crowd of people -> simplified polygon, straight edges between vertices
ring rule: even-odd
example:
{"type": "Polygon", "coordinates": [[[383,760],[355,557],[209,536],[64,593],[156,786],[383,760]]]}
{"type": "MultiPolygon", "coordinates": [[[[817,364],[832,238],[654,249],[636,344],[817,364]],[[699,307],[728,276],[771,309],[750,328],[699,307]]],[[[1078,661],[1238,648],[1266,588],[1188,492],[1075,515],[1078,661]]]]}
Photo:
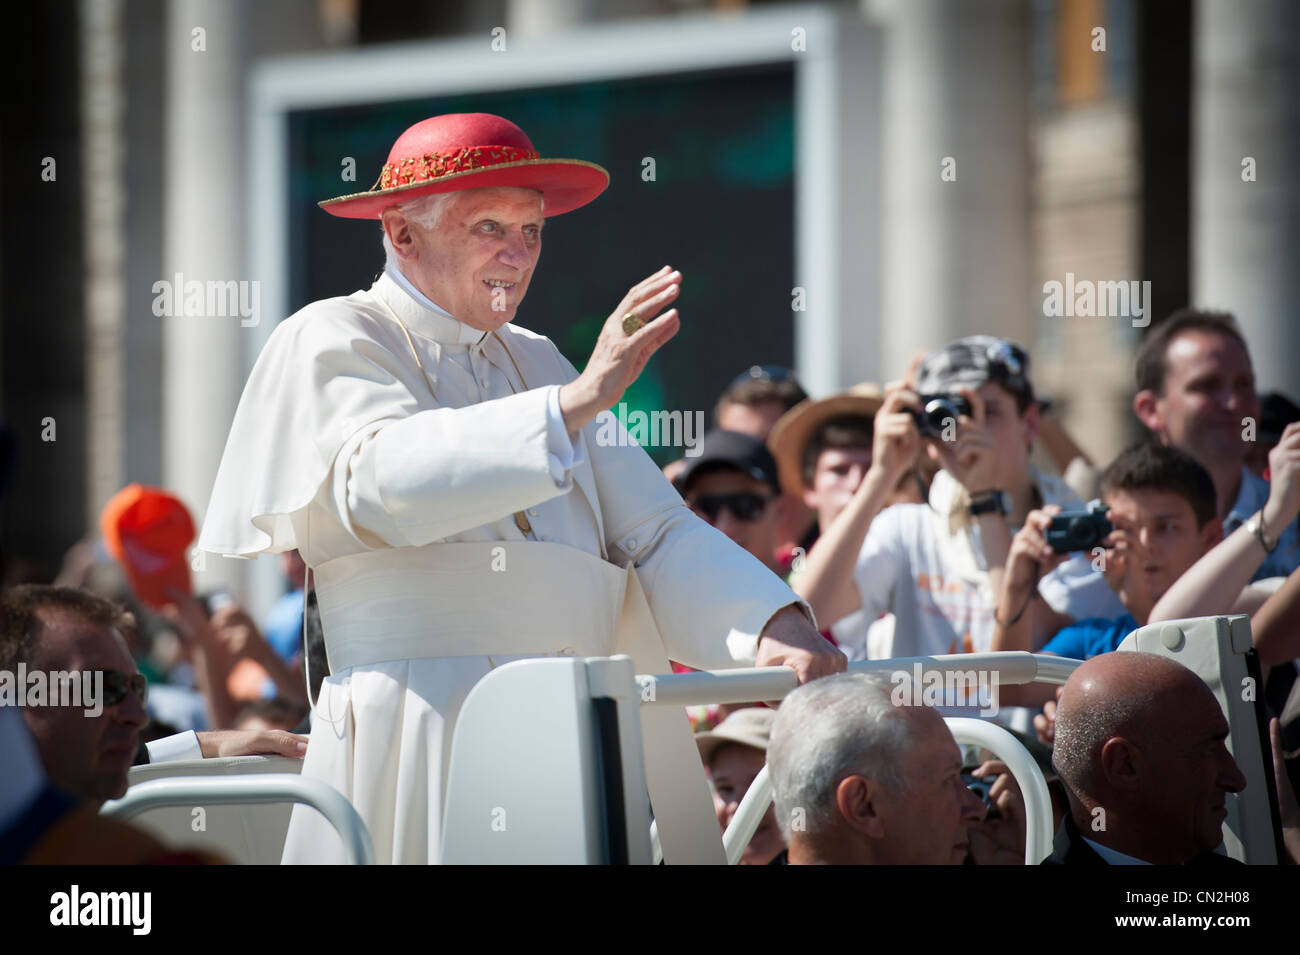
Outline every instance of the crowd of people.
{"type": "MultiPolygon", "coordinates": [[[[1030,650],[1087,660],[1065,687],[1002,687],[1000,704],[1034,711],[1040,762],[1052,786],[1059,829],[1051,863],[1216,861],[1224,794],[1246,783],[1224,745],[1227,728],[1217,703],[1197,676],[1169,659],[1113,656],[1124,637],[1145,623],[1211,614],[1249,613],[1269,704],[1283,720],[1273,731],[1280,805],[1294,813],[1295,658],[1300,656],[1300,546],[1300,428],[1294,406],[1275,395],[1266,402],[1290,420],[1261,416],[1245,342],[1229,315],[1184,310],[1155,328],[1138,355],[1135,414],[1152,432],[1100,469],[1078,448],[1031,387],[1028,355],[1016,345],[983,336],[962,339],[924,357],[899,381],[812,400],[785,369],[755,366],[725,389],[700,454],[664,469],[690,509],[788,581],[813,609],[826,637],[853,660],[995,650],[1030,650]],[[1071,554],[1047,541],[1054,516],[1081,511],[1094,491],[1111,526],[1092,552],[1071,554]],[[926,406],[935,396],[966,400],[954,419],[927,423],[926,406]],[[1098,804],[1121,822],[1100,835],[1085,826],[1098,804]],[[1194,744],[1205,764],[1168,763],[1169,753],[1194,744]]],[[[4,591],[0,670],[105,671],[107,708],[97,720],[63,706],[24,710],[49,798],[100,803],[125,793],[127,768],[139,762],[261,753],[302,756],[310,733],[303,676],[303,617],[320,644],[319,613],[302,592],[304,564],[295,551],[281,556],[287,591],[261,627],[226,595],[181,595],[155,614],[143,606],[86,541],[71,550],[58,581],[10,586],[4,591]]],[[[722,829],[766,761],[776,796],[741,863],[1023,862],[1024,810],[1015,781],[999,762],[965,759],[934,710],[893,705],[889,686],[861,674],[825,678],[795,690],[780,708],[717,706],[691,713],[722,829]],[[996,776],[980,798],[971,783],[996,776]]],[[[23,858],[37,845],[9,842],[7,862],[23,858]]]]}
{"type": "MultiPolygon", "coordinates": [[[[1293,659],[1300,656],[1300,426],[1294,406],[1274,395],[1266,403],[1285,417],[1261,417],[1245,342],[1229,315],[1184,310],[1157,326],[1139,351],[1134,411],[1151,432],[1103,467],[1094,466],[1032,389],[1028,355],[1016,345],[981,335],[959,340],[915,361],[903,380],[812,400],[785,369],[754,366],[725,389],[700,453],[664,469],[690,509],[791,584],[816,614],[823,636],[852,660],[1023,649],[1085,660],[1065,687],[1003,686],[1002,713],[1031,712],[1035,730],[1024,736],[1050,783],[1058,838],[1047,864],[1217,863],[1225,794],[1240,791],[1246,780],[1225,746],[1228,728],[1216,699],[1196,674],[1165,658],[1115,652],[1128,633],[1150,622],[1213,614],[1248,613],[1272,712],[1275,768],[1288,852],[1300,859],[1294,788],[1297,697],[1293,659]],[[1076,554],[1049,540],[1054,516],[1083,512],[1094,493],[1109,524],[1092,548],[1076,554]],[[1088,825],[1099,805],[1113,822],[1101,833],[1088,825]],[[937,397],[955,417],[926,413],[937,397]]],[[[57,855],[67,839],[32,822],[64,818],[69,832],[115,825],[79,811],[124,794],[131,764],[245,754],[304,755],[310,732],[307,699],[326,674],[320,619],[297,552],[280,555],[287,590],[261,627],[226,594],[174,594],[158,613],[144,606],[89,540],[71,549],[57,581],[8,585],[0,599],[0,670],[104,671],[106,708],[96,719],[64,706],[23,709],[32,745],[5,749],[40,779],[39,797],[0,841],[6,862],[57,855]],[[304,628],[315,659],[312,688],[303,679],[304,628]]],[[[897,705],[889,683],[860,674],[823,677],[793,691],[777,710],[762,704],[700,708],[690,713],[722,830],[761,769],[768,765],[776,797],[741,859],[742,864],[1022,863],[1025,809],[1014,779],[1001,762],[959,749],[935,709],[897,705]]],[[[153,840],[131,836],[108,841],[115,861],[172,858],[153,840]]],[[[18,741],[17,710],[2,708],[3,733],[18,741]]]]}
{"type": "MultiPolygon", "coordinates": [[[[1154,327],[1136,355],[1134,414],[1148,432],[1103,467],[1093,463],[1031,386],[1028,354],[1014,343],[972,335],[918,358],[903,378],[882,388],[866,383],[821,400],[809,400],[785,369],[755,366],[724,391],[701,454],[664,469],[693,510],[786,579],[814,610],[823,634],[853,661],[1020,649],[1087,661],[1065,689],[1039,684],[1000,687],[998,716],[1035,749],[1053,789],[1059,835],[1052,862],[1189,861],[1220,845],[1207,822],[1200,833],[1167,833],[1165,819],[1214,816],[1245,782],[1224,745],[1227,724],[1204,707],[1205,726],[1184,718],[1209,697],[1197,676],[1170,660],[1114,653],[1128,634],[1149,623],[1209,615],[1248,614],[1264,682],[1263,704],[1278,721],[1273,740],[1281,805],[1294,808],[1293,783],[1300,775],[1300,698],[1294,661],[1300,654],[1300,409],[1280,394],[1257,396],[1247,345],[1231,314],[1186,308],[1154,327]],[[1123,783],[1106,777],[1111,739],[1139,749],[1144,738],[1163,752],[1202,743],[1198,733],[1215,742],[1208,787],[1163,766],[1157,775],[1123,783]],[[1079,842],[1080,815],[1103,802],[1115,810],[1130,783],[1143,799],[1118,811],[1126,829],[1079,842]],[[1062,540],[1070,516],[1097,528],[1090,542],[1062,540]],[[1107,719],[1073,724],[1086,709],[1076,700],[1095,700],[1107,719]],[[1178,690],[1200,686],[1186,702],[1178,690]]],[[[1023,861],[1023,816],[1014,782],[1002,767],[985,804],[991,818],[974,820],[964,789],[937,814],[913,797],[898,803],[900,844],[872,841],[873,829],[853,812],[885,811],[891,796],[922,791],[904,784],[904,755],[941,730],[917,715],[888,718],[889,694],[862,675],[826,679],[788,696],[775,727],[798,699],[785,749],[771,748],[745,707],[700,707],[692,713],[709,771],[724,761],[722,784],[715,783],[715,807],[724,830],[744,794],[742,765],[766,750],[788,847],[777,861],[867,861],[906,858],[906,845],[924,851],[907,826],[964,833],[925,858],[944,862],[943,851],[960,843],[959,862],[1023,861]],[[822,835],[790,840],[789,812],[812,802],[821,806],[822,835]],[[840,793],[847,777],[885,796],[880,807],[856,789],[840,793]],[[816,718],[830,741],[812,744],[816,718]],[[844,777],[870,765],[878,775],[844,777]],[[748,721],[743,732],[728,732],[738,718],[748,721]]],[[[932,764],[913,767],[921,778],[943,762],[952,782],[963,768],[949,737],[932,764]]],[[[742,862],[763,862],[775,821],[767,818],[742,862]]],[[[971,759],[964,768],[969,783],[989,773],[971,759]]],[[[1294,828],[1286,838],[1296,859],[1294,828]]]]}

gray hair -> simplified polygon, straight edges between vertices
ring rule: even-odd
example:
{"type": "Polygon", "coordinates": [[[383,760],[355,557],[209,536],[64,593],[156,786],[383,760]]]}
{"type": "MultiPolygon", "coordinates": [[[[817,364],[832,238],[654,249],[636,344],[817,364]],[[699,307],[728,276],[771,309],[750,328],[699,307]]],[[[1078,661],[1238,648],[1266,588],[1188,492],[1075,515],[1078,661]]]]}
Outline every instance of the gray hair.
{"type": "MultiPolygon", "coordinates": [[[[437,228],[446,210],[458,196],[459,192],[449,192],[422,196],[397,204],[396,209],[409,219],[413,221],[426,230],[432,230],[437,228]]],[[[382,242],[387,264],[397,267],[398,259],[386,231],[381,224],[382,242]]]]}
{"type": "Polygon", "coordinates": [[[896,794],[908,790],[904,762],[913,737],[906,714],[895,706],[887,683],[867,674],[842,674],[810,681],[787,695],[775,718],[767,758],[774,793],[777,820],[788,843],[795,810],[802,810],[806,831],[813,832],[826,828],[835,818],[834,789],[848,775],[861,774],[896,794]]]}
{"type": "MultiPolygon", "coordinates": [[[[461,190],[452,192],[425,195],[397,204],[396,209],[425,230],[433,230],[438,227],[446,211],[456,199],[469,190],[461,190]]],[[[387,234],[381,224],[382,241],[387,263],[396,266],[398,260],[387,234]]],[[[485,187],[489,188],[525,188],[523,187],[485,187]]],[[[542,201],[543,215],[545,206],[544,195],[542,201]]]]}

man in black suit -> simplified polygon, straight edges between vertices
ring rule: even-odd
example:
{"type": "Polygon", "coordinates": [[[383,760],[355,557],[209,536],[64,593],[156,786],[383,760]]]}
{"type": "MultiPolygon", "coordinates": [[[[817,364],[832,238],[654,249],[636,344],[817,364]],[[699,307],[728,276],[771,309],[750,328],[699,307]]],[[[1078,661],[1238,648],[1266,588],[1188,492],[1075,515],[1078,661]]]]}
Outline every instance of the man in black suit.
{"type": "Polygon", "coordinates": [[[1212,851],[1221,843],[1227,793],[1243,791],[1247,782],[1225,744],[1230,728],[1213,693],[1194,672],[1169,659],[1149,654],[1118,652],[1091,658],[1072,673],[1057,707],[1053,761],[1069,796],[1070,810],[1057,833],[1052,854],[1043,864],[1090,865],[1234,865],[1240,863],[1212,851]]]}

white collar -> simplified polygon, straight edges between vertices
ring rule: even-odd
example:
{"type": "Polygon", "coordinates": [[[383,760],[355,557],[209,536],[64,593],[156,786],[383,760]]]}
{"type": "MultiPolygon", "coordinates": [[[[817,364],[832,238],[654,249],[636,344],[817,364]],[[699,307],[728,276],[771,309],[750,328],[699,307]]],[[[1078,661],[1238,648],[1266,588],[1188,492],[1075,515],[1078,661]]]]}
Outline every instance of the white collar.
{"type": "Polygon", "coordinates": [[[473,345],[478,343],[489,333],[471,327],[459,321],[449,312],[429,299],[395,266],[390,263],[385,266],[384,275],[396,286],[395,290],[380,288],[380,294],[408,326],[413,334],[419,334],[445,345],[473,345]],[[384,294],[399,289],[404,295],[384,294]]]}

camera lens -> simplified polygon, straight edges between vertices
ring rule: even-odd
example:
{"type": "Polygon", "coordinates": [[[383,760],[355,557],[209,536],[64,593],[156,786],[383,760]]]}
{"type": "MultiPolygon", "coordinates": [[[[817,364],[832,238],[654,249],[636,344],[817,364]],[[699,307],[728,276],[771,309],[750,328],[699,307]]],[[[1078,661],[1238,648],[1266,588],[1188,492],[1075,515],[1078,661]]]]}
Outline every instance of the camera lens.
{"type": "Polygon", "coordinates": [[[925,414],[930,431],[935,434],[941,434],[950,418],[955,423],[958,416],[958,410],[952,402],[945,398],[935,398],[927,403],[925,407],[925,414]]]}

